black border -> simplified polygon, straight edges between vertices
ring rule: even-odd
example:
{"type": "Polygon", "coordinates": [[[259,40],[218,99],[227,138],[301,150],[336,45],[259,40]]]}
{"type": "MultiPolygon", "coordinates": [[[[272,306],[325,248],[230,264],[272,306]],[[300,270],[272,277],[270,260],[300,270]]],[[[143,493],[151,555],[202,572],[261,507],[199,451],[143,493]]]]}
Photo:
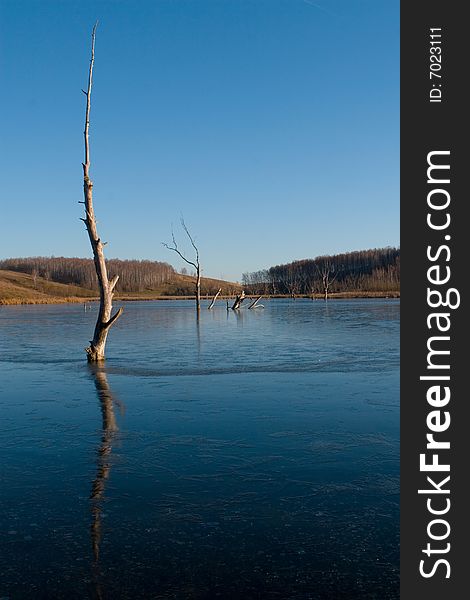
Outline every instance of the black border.
{"type": "Polygon", "coordinates": [[[465,490],[470,472],[470,399],[465,387],[465,370],[470,368],[467,364],[466,331],[470,330],[465,318],[468,278],[465,267],[465,238],[470,236],[465,217],[466,205],[470,203],[470,195],[467,189],[468,157],[470,105],[465,90],[469,73],[467,44],[470,34],[464,15],[465,3],[454,0],[401,2],[401,251],[402,261],[401,284],[401,600],[415,600],[420,598],[454,600],[466,597],[467,580],[470,576],[470,526],[466,512],[470,505],[470,493],[465,490]],[[451,400],[448,406],[451,417],[450,429],[441,437],[450,440],[451,448],[447,451],[451,466],[450,494],[451,508],[446,517],[452,529],[447,540],[452,546],[446,556],[451,566],[450,578],[446,579],[446,569],[441,566],[433,577],[426,579],[419,574],[419,561],[426,557],[422,552],[428,540],[426,529],[431,518],[426,507],[426,497],[417,493],[426,483],[426,474],[419,471],[419,455],[426,450],[426,416],[430,409],[425,397],[429,382],[420,381],[419,376],[426,374],[428,338],[431,334],[426,323],[426,316],[432,311],[427,304],[427,270],[430,265],[426,255],[427,245],[440,246],[445,233],[430,230],[426,223],[428,210],[427,153],[435,150],[450,150],[450,185],[446,186],[451,195],[451,224],[446,234],[450,234],[451,259],[449,263],[452,275],[449,285],[458,289],[462,298],[459,309],[451,310],[450,351],[451,400]],[[435,80],[430,81],[430,27],[442,27],[442,102],[429,102],[429,92],[435,80]]]}

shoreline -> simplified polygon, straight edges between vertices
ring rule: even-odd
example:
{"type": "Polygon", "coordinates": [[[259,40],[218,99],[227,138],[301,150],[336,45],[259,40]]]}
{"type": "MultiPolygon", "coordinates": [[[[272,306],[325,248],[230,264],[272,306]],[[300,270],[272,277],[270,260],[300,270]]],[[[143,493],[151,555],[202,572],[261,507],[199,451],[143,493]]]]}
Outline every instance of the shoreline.
{"type": "MultiPolygon", "coordinates": [[[[38,305],[51,304],[85,304],[99,302],[99,297],[52,297],[31,299],[23,298],[12,298],[4,299],[0,298],[0,306],[38,305]]],[[[352,299],[400,299],[400,291],[375,292],[377,291],[358,291],[356,292],[344,292],[330,293],[327,300],[352,299]]],[[[195,297],[191,296],[150,295],[142,296],[135,295],[122,296],[117,295],[114,299],[115,302],[163,301],[183,300],[190,301],[194,301],[195,297]]],[[[324,301],[323,294],[301,294],[293,296],[286,294],[275,294],[273,295],[263,295],[262,299],[302,299],[319,300],[324,301]]],[[[228,300],[233,300],[234,296],[226,296],[219,296],[219,301],[228,300]]],[[[257,298],[257,294],[247,295],[247,298],[257,298]]],[[[213,298],[208,296],[200,299],[209,301],[213,298]]]]}

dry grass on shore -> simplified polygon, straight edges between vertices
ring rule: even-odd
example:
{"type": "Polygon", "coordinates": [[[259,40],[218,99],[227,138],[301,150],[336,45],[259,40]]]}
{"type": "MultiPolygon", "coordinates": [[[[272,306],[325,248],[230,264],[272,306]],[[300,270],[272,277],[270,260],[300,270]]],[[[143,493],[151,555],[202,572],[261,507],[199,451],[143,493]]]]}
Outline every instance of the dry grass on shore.
{"type": "Polygon", "coordinates": [[[28,274],[10,271],[0,270],[0,305],[62,303],[67,302],[82,302],[96,297],[96,293],[78,286],[61,284],[49,281],[39,277],[34,277],[28,274]]]}

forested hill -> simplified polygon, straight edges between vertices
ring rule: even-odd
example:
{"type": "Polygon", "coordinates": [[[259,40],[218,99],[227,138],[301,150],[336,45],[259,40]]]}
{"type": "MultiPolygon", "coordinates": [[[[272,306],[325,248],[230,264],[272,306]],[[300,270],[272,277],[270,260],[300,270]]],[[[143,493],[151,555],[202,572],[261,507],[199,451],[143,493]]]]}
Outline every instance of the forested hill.
{"type": "MultiPolygon", "coordinates": [[[[11,258],[0,261],[0,269],[24,273],[58,283],[78,286],[92,290],[97,289],[97,278],[93,260],[84,258],[46,257],[30,257],[28,258],[11,258]]],[[[110,278],[119,273],[119,290],[133,292],[156,288],[170,279],[175,272],[172,266],[163,262],[112,259],[106,261],[110,278]]]]}
{"type": "Polygon", "coordinates": [[[304,294],[310,295],[317,293],[324,294],[326,285],[329,293],[344,292],[398,292],[400,288],[400,248],[387,247],[385,248],[363,250],[340,254],[320,256],[313,259],[300,260],[271,267],[267,269],[243,274],[242,283],[248,292],[256,294],[287,294],[291,295],[304,294]]]}
{"type": "MultiPolygon", "coordinates": [[[[388,247],[294,261],[243,275],[243,287],[247,294],[272,295],[303,295],[343,293],[353,295],[398,295],[400,286],[400,249],[388,247]]],[[[0,302],[47,301],[52,297],[94,297],[98,295],[96,273],[92,259],[55,257],[8,258],[0,261],[0,302]]],[[[178,274],[170,264],[164,262],[109,259],[107,263],[110,277],[118,274],[120,278],[116,290],[118,298],[146,298],[176,296],[190,296],[194,294],[194,278],[189,275],[178,274]]],[[[239,284],[202,277],[201,294],[212,295],[221,287],[223,295],[232,295],[240,290],[239,284]]]]}
{"type": "MultiPolygon", "coordinates": [[[[95,297],[99,295],[95,268],[92,259],[56,257],[31,257],[0,260],[0,303],[29,301],[33,302],[46,301],[52,297],[58,298],[69,297],[95,297]]],[[[194,295],[195,279],[190,275],[177,273],[172,266],[164,262],[110,259],[106,261],[110,278],[119,274],[119,279],[116,289],[116,296],[122,298],[139,298],[146,299],[155,297],[182,296],[190,296],[194,295]]],[[[223,295],[232,295],[240,290],[240,284],[203,277],[201,281],[201,294],[213,295],[220,287],[223,295]]]]}

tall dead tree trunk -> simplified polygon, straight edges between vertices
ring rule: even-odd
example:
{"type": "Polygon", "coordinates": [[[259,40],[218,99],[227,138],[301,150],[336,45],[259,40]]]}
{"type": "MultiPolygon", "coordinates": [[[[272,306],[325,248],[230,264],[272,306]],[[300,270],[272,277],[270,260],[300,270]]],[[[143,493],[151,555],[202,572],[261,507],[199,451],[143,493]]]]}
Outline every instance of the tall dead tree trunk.
{"type": "Polygon", "coordinates": [[[86,114],[84,134],[85,152],[85,160],[82,164],[84,176],[84,203],[86,216],[82,219],[85,224],[93,251],[94,261],[100,292],[100,303],[99,312],[93,338],[90,342],[90,346],[86,348],[88,362],[95,362],[105,359],[105,346],[110,327],[122,314],[122,307],[111,317],[113,292],[119,278],[118,274],[109,282],[103,248],[104,244],[98,235],[93,205],[93,183],[89,177],[90,163],[89,125],[94,57],[96,31],[97,23],[93,27],[92,35],[91,54],[87,90],[85,94],[87,98],[86,105],[86,114]]]}
{"type": "Polygon", "coordinates": [[[220,287],[214,296],[211,302],[211,303],[208,308],[209,310],[212,309],[216,301],[222,290],[220,287]]]}
{"type": "Polygon", "coordinates": [[[199,260],[197,260],[196,279],[196,309],[198,313],[200,311],[201,289],[201,275],[199,263],[199,260]]]}
{"type": "Polygon", "coordinates": [[[193,261],[189,260],[179,249],[177,245],[173,231],[172,232],[172,245],[162,242],[163,245],[168,249],[178,254],[182,260],[193,267],[196,271],[195,289],[196,307],[197,312],[200,312],[201,287],[201,269],[199,257],[199,252],[194,240],[187,227],[183,218],[181,218],[181,224],[188,237],[195,252],[195,260],[193,261]]]}

